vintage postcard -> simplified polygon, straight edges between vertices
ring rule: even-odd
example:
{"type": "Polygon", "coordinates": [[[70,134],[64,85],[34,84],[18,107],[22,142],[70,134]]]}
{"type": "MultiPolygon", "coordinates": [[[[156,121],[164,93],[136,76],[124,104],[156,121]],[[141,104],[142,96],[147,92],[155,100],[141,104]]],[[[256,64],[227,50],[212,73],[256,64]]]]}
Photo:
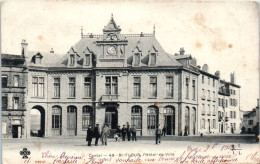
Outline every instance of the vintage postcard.
{"type": "Polygon", "coordinates": [[[78,0],[56,1],[11,1],[6,0],[1,3],[1,95],[2,164],[64,164],[159,163],[203,163],[207,164],[228,163],[259,163],[259,16],[259,6],[258,2],[238,1],[217,2],[201,1],[121,1],[117,0],[105,1],[78,0]]]}

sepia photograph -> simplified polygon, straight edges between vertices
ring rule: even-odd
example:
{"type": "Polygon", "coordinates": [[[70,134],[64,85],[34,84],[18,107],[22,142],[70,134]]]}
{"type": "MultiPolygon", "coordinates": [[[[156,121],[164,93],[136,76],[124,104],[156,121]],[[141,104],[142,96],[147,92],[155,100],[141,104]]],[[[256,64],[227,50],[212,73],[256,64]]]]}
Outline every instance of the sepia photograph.
{"type": "Polygon", "coordinates": [[[230,163],[260,163],[259,128],[259,3],[251,1],[147,1],[127,1],[112,0],[108,1],[82,0],[51,1],[43,0],[22,0],[18,1],[4,0],[1,4],[1,98],[2,164],[30,164],[75,164],[158,163],[203,163],[207,164],[230,163]]]}

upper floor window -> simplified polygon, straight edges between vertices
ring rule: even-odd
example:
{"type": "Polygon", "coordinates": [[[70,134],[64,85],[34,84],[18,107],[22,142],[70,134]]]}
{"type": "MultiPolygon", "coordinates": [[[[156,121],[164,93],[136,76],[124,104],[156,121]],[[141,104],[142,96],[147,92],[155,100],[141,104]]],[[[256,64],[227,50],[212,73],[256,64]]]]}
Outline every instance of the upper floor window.
{"type": "Polygon", "coordinates": [[[202,84],[204,84],[204,76],[202,76],[202,84]]]}
{"type": "Polygon", "coordinates": [[[192,99],[195,100],[195,96],[196,96],[195,92],[196,92],[195,84],[195,80],[193,80],[192,83],[192,99]]]}
{"type": "Polygon", "coordinates": [[[60,78],[54,78],[54,97],[56,98],[60,97],[60,78]]]}
{"type": "Polygon", "coordinates": [[[173,97],[173,77],[166,77],[166,97],[173,97]]]}
{"type": "Polygon", "coordinates": [[[3,96],[2,99],[2,110],[7,110],[8,106],[8,100],[7,96],[3,96]]]}
{"type": "Polygon", "coordinates": [[[210,85],[210,77],[208,77],[208,85],[210,85]]]}
{"type": "Polygon", "coordinates": [[[32,82],[33,87],[32,89],[33,93],[33,97],[44,97],[44,77],[33,77],[32,82]]]}
{"type": "Polygon", "coordinates": [[[141,77],[134,77],[134,84],[133,82],[134,88],[134,95],[132,96],[136,97],[140,97],[141,95],[141,77]]]}
{"type": "Polygon", "coordinates": [[[14,87],[18,87],[19,85],[19,75],[14,75],[14,87]]]}
{"type": "Polygon", "coordinates": [[[70,57],[70,66],[74,66],[75,62],[75,55],[71,54],[70,57]]]}
{"type": "Polygon", "coordinates": [[[76,93],[75,90],[76,86],[76,82],[74,77],[70,77],[72,78],[69,78],[69,96],[70,98],[74,98],[76,96],[75,93],[76,93]]]}
{"type": "Polygon", "coordinates": [[[210,90],[208,90],[208,99],[210,99],[210,90]]]}
{"type": "Polygon", "coordinates": [[[7,76],[3,76],[1,77],[2,83],[2,88],[6,88],[8,83],[8,79],[7,76]]]}
{"type": "Polygon", "coordinates": [[[90,65],[90,54],[85,54],[85,65],[88,66],[90,65]]]}
{"type": "Polygon", "coordinates": [[[84,80],[84,97],[91,97],[91,78],[89,77],[85,77],[84,80]]]}
{"type": "Polygon", "coordinates": [[[213,91],[213,99],[215,99],[215,91],[213,91]]]}
{"type": "Polygon", "coordinates": [[[140,64],[140,53],[135,53],[134,56],[134,66],[139,66],[140,64]]]}
{"type": "Polygon", "coordinates": [[[19,97],[14,97],[13,100],[13,109],[18,109],[19,101],[19,97]]]}
{"type": "Polygon", "coordinates": [[[186,89],[186,99],[189,99],[189,78],[186,78],[186,82],[185,80],[186,84],[186,86],[185,84],[186,88],[185,91],[186,89]]]}
{"type": "Polygon", "coordinates": [[[150,57],[151,55],[151,60],[150,65],[154,66],[156,63],[156,53],[151,53],[150,57]]]}
{"type": "Polygon", "coordinates": [[[157,97],[157,77],[150,77],[150,96],[153,97],[157,97]]]}
{"type": "Polygon", "coordinates": [[[106,95],[117,95],[118,93],[118,77],[116,76],[107,76],[106,79],[106,84],[105,82],[106,90],[106,95]]]}
{"type": "Polygon", "coordinates": [[[213,79],[213,87],[215,87],[215,79],[213,79]]]}

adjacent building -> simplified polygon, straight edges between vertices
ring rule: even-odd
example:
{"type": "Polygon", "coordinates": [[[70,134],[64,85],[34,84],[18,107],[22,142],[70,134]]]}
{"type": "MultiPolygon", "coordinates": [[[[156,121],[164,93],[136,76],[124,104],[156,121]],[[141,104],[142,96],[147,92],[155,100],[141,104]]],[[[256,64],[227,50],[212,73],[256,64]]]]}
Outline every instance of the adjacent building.
{"type": "Polygon", "coordinates": [[[1,65],[2,63],[1,69],[2,91],[2,138],[25,138],[25,117],[26,107],[27,87],[27,69],[25,65],[25,56],[21,55],[1,54],[1,65]]]}
{"type": "MultiPolygon", "coordinates": [[[[155,37],[155,28],[153,33],[129,34],[123,34],[112,16],[108,23],[104,28],[102,36],[91,34],[87,35],[81,34],[81,39],[64,54],[60,55],[54,53],[53,49],[49,52],[29,51],[25,39],[22,43],[22,53],[28,72],[28,89],[26,102],[27,106],[24,112],[26,116],[25,122],[25,134],[27,138],[35,133],[31,125],[34,120],[32,116],[37,110],[40,114],[40,118],[38,127],[38,136],[66,136],[85,135],[88,126],[98,124],[102,125],[107,124],[113,133],[117,126],[136,126],[138,135],[148,136],[154,134],[157,125],[164,126],[168,135],[197,135],[201,133],[220,133],[221,120],[227,124],[226,115],[220,115],[219,110],[224,113],[218,105],[218,99],[222,83],[236,88],[240,87],[233,82],[225,82],[216,75],[208,73],[208,66],[204,65],[201,70],[197,65],[196,59],[185,53],[184,48],[174,55],[165,52],[155,37]]],[[[239,111],[239,107],[232,109],[239,111]]],[[[229,132],[223,130],[223,133],[229,132]]]]}
{"type": "MultiPolygon", "coordinates": [[[[244,129],[243,133],[253,133],[255,134],[257,130],[258,128],[259,130],[259,99],[257,99],[257,105],[252,111],[244,112],[243,117],[242,128],[244,129]]],[[[259,131],[258,132],[259,134],[259,131]]]]}

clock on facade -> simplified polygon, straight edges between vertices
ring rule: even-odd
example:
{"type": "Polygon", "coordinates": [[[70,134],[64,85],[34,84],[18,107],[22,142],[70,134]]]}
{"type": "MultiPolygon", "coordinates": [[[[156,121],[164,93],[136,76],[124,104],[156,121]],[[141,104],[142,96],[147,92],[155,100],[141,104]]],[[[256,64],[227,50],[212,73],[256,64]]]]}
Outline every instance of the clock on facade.
{"type": "Polygon", "coordinates": [[[107,53],[111,55],[115,55],[116,51],[115,47],[113,46],[109,46],[107,49],[107,53]]]}

